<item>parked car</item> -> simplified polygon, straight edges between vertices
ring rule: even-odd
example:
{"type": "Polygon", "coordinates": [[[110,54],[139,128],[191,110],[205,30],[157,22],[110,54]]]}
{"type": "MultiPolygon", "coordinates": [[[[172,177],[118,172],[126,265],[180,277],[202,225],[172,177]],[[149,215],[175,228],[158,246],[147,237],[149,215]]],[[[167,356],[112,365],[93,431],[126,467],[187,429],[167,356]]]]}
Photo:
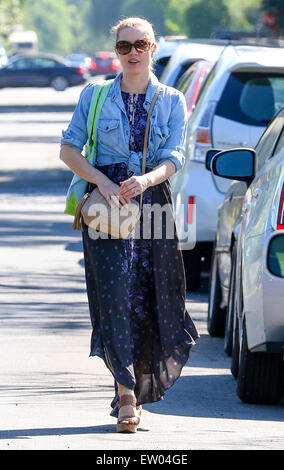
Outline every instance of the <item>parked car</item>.
{"type": "Polygon", "coordinates": [[[62,91],[69,87],[80,85],[85,83],[88,77],[87,69],[83,66],[70,66],[66,60],[54,55],[41,53],[39,54],[18,55],[11,58],[7,65],[0,69],[0,88],[9,87],[51,87],[58,91],[62,91]]]}
{"type": "Polygon", "coordinates": [[[157,43],[157,47],[154,58],[154,72],[159,80],[167,64],[174,52],[180,44],[188,41],[187,36],[162,36],[157,43]]]}
{"type": "Polygon", "coordinates": [[[175,87],[179,79],[188,68],[191,65],[195,62],[202,59],[214,62],[218,59],[224,48],[224,44],[198,43],[199,42],[188,41],[187,43],[181,44],[178,46],[167,64],[159,80],[166,85],[175,87]]]}
{"type": "Polygon", "coordinates": [[[238,148],[217,153],[210,162],[211,172],[218,176],[235,180],[230,186],[224,202],[220,208],[215,252],[212,263],[210,301],[213,318],[209,319],[209,327],[224,321],[220,316],[220,291],[224,293],[227,306],[227,338],[232,344],[232,373],[238,379],[237,390],[238,396],[246,403],[277,403],[284,396],[284,318],[283,314],[284,270],[284,108],[282,108],[265,132],[254,149],[238,148]],[[230,278],[228,295],[228,276],[230,278]]]}
{"type": "Polygon", "coordinates": [[[71,65],[76,66],[78,67],[82,65],[86,67],[89,70],[92,60],[91,57],[85,54],[75,53],[71,54],[69,54],[66,58],[71,65]]]}
{"type": "Polygon", "coordinates": [[[184,93],[186,101],[187,107],[187,118],[189,118],[194,110],[196,105],[197,100],[200,93],[213,66],[212,62],[202,60],[196,62],[187,69],[185,73],[181,76],[176,85],[176,88],[183,93],[184,93]]]}
{"type": "Polygon", "coordinates": [[[7,64],[8,60],[8,58],[6,50],[1,44],[0,47],[0,68],[7,64]]]}
{"type": "Polygon", "coordinates": [[[115,53],[106,51],[101,51],[96,53],[94,58],[91,62],[90,67],[90,71],[91,75],[109,75],[107,74],[116,75],[121,69],[120,62],[116,56],[115,53]]]}
{"type": "MultiPolygon", "coordinates": [[[[213,245],[216,234],[218,206],[222,203],[229,185],[228,181],[207,171],[205,167],[205,160],[206,152],[211,148],[222,150],[235,147],[254,147],[270,121],[284,103],[284,71],[283,50],[279,48],[229,45],[225,49],[213,68],[199,96],[195,110],[187,122],[186,139],[186,151],[187,157],[183,170],[172,176],[173,203],[185,206],[185,210],[193,212],[195,240],[195,245],[193,249],[188,249],[182,245],[188,290],[198,290],[200,284],[201,258],[210,266],[213,245]]],[[[178,232],[185,221],[183,217],[177,216],[176,221],[178,232]]],[[[189,223],[188,229],[193,230],[189,223]]]]}

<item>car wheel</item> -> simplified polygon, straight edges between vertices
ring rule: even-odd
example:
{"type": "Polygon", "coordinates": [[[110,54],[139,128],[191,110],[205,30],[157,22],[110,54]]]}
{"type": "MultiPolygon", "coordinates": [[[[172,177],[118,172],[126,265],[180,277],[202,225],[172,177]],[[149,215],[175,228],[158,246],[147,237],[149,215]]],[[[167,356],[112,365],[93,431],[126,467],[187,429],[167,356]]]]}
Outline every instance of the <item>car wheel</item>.
{"type": "Polygon", "coordinates": [[[183,250],[183,259],[185,272],[186,284],[186,288],[189,292],[192,291],[197,291],[200,287],[201,262],[201,258],[200,251],[196,245],[192,250],[183,250]]]}
{"type": "Polygon", "coordinates": [[[226,308],[221,308],[220,306],[222,299],[222,294],[219,275],[218,266],[218,260],[217,255],[215,251],[215,243],[214,245],[212,254],[210,274],[209,291],[208,313],[207,318],[207,325],[208,331],[211,336],[224,337],[225,322],[226,308]]]}
{"type": "Polygon", "coordinates": [[[239,323],[237,315],[236,314],[233,320],[233,329],[232,354],[231,367],[231,371],[232,375],[236,378],[238,377],[239,363],[239,323]]]}
{"type": "Polygon", "coordinates": [[[57,91],[63,91],[67,88],[69,84],[67,79],[63,76],[57,76],[51,79],[50,86],[56,90],[57,91]]]}
{"type": "Polygon", "coordinates": [[[226,312],[225,330],[224,339],[224,349],[226,353],[230,356],[232,355],[232,348],[233,328],[233,324],[235,312],[235,281],[236,271],[235,273],[236,265],[236,249],[234,244],[232,252],[232,258],[231,271],[230,282],[229,293],[228,304],[226,312]]]}
{"type": "Polygon", "coordinates": [[[242,327],[242,333],[240,349],[240,358],[238,378],[237,389],[237,394],[242,401],[247,403],[262,404],[275,404],[281,400],[283,391],[282,389],[283,359],[283,354],[269,353],[253,353],[248,348],[245,318],[242,327]]]}

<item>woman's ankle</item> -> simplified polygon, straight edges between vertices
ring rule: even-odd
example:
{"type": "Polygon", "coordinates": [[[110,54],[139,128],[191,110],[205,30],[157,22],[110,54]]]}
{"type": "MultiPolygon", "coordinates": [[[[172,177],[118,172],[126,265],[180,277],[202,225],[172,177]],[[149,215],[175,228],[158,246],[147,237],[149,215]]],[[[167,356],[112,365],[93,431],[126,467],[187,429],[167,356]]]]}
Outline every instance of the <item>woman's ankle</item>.
{"type": "Polygon", "coordinates": [[[123,385],[119,384],[118,385],[118,393],[119,397],[122,395],[131,395],[135,396],[134,391],[134,390],[128,388],[123,385]]]}

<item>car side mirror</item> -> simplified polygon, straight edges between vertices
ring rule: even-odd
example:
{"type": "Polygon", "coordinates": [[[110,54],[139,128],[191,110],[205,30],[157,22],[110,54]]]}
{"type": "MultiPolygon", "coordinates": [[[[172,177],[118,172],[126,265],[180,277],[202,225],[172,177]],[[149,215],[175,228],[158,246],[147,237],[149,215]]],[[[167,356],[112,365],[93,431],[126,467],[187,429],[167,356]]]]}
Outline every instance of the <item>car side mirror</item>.
{"type": "Polygon", "coordinates": [[[209,149],[206,154],[206,158],[205,165],[207,170],[211,171],[211,161],[216,154],[222,151],[222,150],[213,149],[209,149]]]}
{"type": "Polygon", "coordinates": [[[253,179],[255,175],[255,150],[248,148],[237,148],[235,149],[227,150],[220,152],[213,157],[211,161],[211,170],[215,175],[229,179],[243,181],[250,183],[253,179]]]}

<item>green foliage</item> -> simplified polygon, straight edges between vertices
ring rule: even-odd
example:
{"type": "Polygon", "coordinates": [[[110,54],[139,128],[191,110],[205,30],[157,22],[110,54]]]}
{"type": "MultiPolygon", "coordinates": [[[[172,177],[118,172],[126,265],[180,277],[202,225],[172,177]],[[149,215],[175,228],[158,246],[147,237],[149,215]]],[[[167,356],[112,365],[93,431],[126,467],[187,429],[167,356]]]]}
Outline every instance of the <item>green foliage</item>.
{"type": "Polygon", "coordinates": [[[232,29],[247,30],[253,30],[257,28],[259,23],[261,20],[260,7],[261,9],[261,0],[224,0],[229,12],[230,18],[230,25],[232,29]]]}
{"type": "Polygon", "coordinates": [[[153,25],[158,37],[165,34],[186,34],[190,37],[209,37],[214,28],[253,29],[259,20],[262,3],[278,2],[275,0],[118,0],[0,0],[0,34],[6,35],[13,22],[18,22],[17,15],[11,15],[9,10],[9,16],[7,20],[7,5],[11,8],[12,3],[18,11],[21,2],[24,16],[24,27],[37,31],[40,50],[45,50],[65,54],[72,52],[83,52],[92,54],[97,50],[113,48],[113,41],[109,33],[112,26],[117,23],[119,19],[129,16],[141,16],[147,18],[153,25]],[[5,21],[2,12],[5,4],[6,8],[5,21]]]}
{"type": "Polygon", "coordinates": [[[85,26],[89,32],[89,40],[93,51],[96,51],[106,49],[111,49],[113,46],[112,40],[110,36],[110,29],[118,20],[121,13],[121,7],[124,0],[92,0],[87,2],[88,4],[88,14],[85,20],[85,26]]]}
{"type": "Polygon", "coordinates": [[[22,17],[21,4],[20,0],[0,0],[0,42],[10,53],[9,41],[8,43],[8,38],[12,31],[12,27],[16,24],[21,23],[22,17]]]}
{"type": "Polygon", "coordinates": [[[27,29],[32,29],[37,32],[39,40],[38,45],[40,50],[51,52],[56,52],[62,54],[67,53],[72,49],[76,39],[72,34],[72,28],[73,22],[72,18],[76,12],[73,6],[67,4],[66,0],[42,0],[39,2],[32,0],[27,0],[24,5],[23,9],[25,17],[24,22],[27,29]]]}
{"type": "Polygon", "coordinates": [[[185,18],[185,12],[189,5],[189,0],[169,0],[168,4],[168,8],[166,13],[165,24],[167,33],[173,34],[182,35],[186,34],[187,26],[185,18]]]}
{"type": "Polygon", "coordinates": [[[187,25],[187,32],[189,37],[201,38],[210,37],[212,30],[218,27],[227,27],[230,23],[230,18],[229,11],[223,0],[207,0],[206,5],[205,5],[203,0],[195,0],[186,10],[185,14],[187,25]]]}
{"type": "Polygon", "coordinates": [[[160,0],[143,1],[139,0],[124,0],[121,9],[121,14],[126,17],[129,16],[140,16],[145,18],[153,24],[155,32],[158,36],[166,34],[165,21],[165,17],[168,5],[168,1],[160,0]]]}

